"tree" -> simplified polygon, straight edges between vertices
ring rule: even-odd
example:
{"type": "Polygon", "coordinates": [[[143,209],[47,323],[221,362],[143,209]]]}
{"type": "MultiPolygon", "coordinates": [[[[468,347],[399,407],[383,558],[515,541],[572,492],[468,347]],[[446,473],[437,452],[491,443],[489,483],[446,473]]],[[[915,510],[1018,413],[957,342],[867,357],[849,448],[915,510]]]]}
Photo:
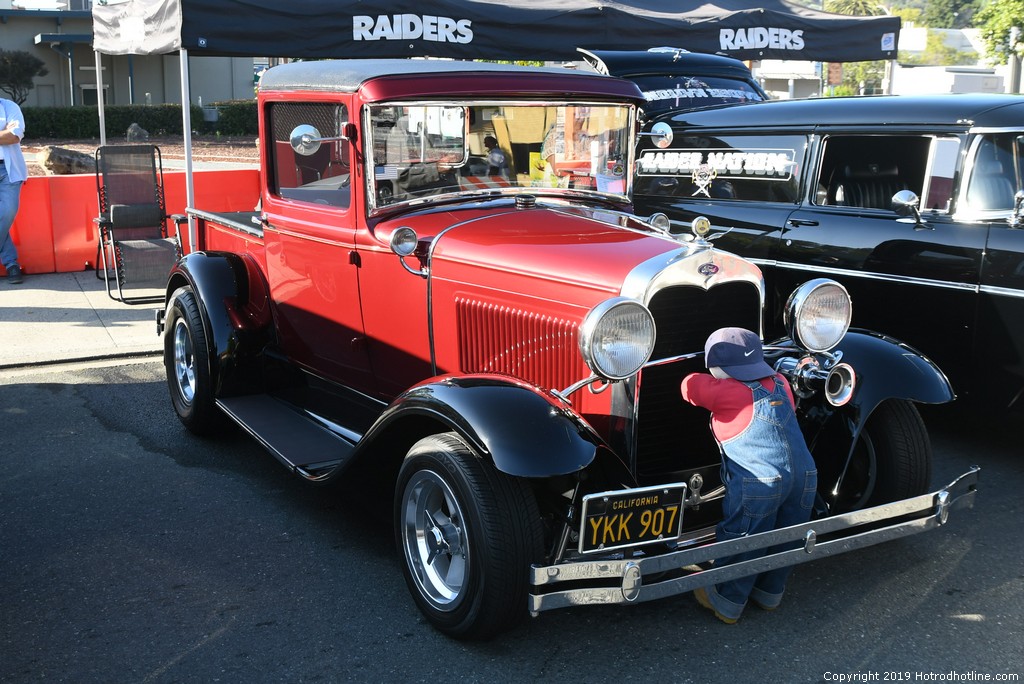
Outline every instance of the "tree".
{"type": "Polygon", "coordinates": [[[824,7],[826,11],[834,13],[855,16],[875,16],[888,14],[888,9],[875,0],[826,0],[824,7]]]}
{"type": "Polygon", "coordinates": [[[981,29],[981,35],[990,58],[997,63],[1006,63],[1011,55],[1019,50],[1022,37],[1019,31],[1011,32],[1011,28],[1024,28],[1024,0],[991,0],[976,13],[974,20],[975,26],[981,29]],[[1010,37],[1012,32],[1015,40],[1010,37]]]}
{"type": "MultiPolygon", "coordinates": [[[[862,90],[866,94],[872,93],[881,86],[885,71],[885,61],[867,61],[848,64],[844,66],[842,86],[836,91],[860,94],[862,90]]],[[[874,16],[888,14],[888,9],[876,1],[868,0],[827,0],[824,4],[826,11],[853,16],[874,16]]]]}
{"type": "Polygon", "coordinates": [[[978,4],[977,0],[928,0],[922,18],[924,25],[930,28],[964,28],[969,26],[978,4]]]}
{"type": "Polygon", "coordinates": [[[13,101],[20,105],[24,103],[30,90],[34,87],[34,78],[49,74],[43,61],[28,52],[20,51],[9,51],[0,49],[0,90],[10,96],[13,101]]]}
{"type": "Polygon", "coordinates": [[[928,30],[925,51],[920,55],[911,55],[901,51],[899,58],[900,64],[937,65],[945,66],[958,65],[972,65],[977,63],[979,55],[973,51],[961,51],[947,45],[941,32],[928,30]]]}

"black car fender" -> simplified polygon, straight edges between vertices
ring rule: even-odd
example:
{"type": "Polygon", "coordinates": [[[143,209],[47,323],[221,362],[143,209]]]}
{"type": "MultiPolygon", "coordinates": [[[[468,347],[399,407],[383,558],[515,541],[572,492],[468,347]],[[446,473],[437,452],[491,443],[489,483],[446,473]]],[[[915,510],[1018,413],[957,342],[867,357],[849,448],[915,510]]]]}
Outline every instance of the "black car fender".
{"type": "Polygon", "coordinates": [[[947,377],[937,365],[917,350],[899,341],[876,332],[864,330],[850,330],[837,347],[842,353],[842,361],[853,367],[857,377],[857,388],[850,403],[865,417],[881,402],[888,399],[900,399],[929,404],[937,404],[949,402],[955,399],[955,394],[947,377]]]}
{"type": "Polygon", "coordinates": [[[570,474],[583,470],[594,461],[602,442],[585,421],[570,405],[549,392],[505,376],[493,375],[439,376],[420,383],[397,397],[361,440],[359,448],[374,450],[375,443],[392,441],[397,430],[409,441],[439,429],[456,432],[478,454],[492,463],[497,470],[515,477],[544,478],[570,474]]]}
{"type": "Polygon", "coordinates": [[[169,273],[166,293],[166,305],[170,306],[175,291],[186,285],[193,290],[203,321],[209,346],[211,365],[210,372],[216,396],[222,396],[233,391],[234,386],[244,374],[236,372],[239,366],[263,348],[265,339],[270,327],[269,320],[251,314],[250,300],[254,297],[265,302],[267,290],[263,282],[251,282],[258,269],[246,267],[245,258],[236,254],[220,252],[193,252],[181,258],[169,273]]]}

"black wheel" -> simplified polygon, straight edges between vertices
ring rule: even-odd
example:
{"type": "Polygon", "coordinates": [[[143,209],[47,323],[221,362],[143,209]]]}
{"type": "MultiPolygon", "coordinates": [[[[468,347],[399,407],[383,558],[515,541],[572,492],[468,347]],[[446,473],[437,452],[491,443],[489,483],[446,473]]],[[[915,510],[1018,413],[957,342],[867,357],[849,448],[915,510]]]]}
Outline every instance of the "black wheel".
{"type": "Polygon", "coordinates": [[[914,404],[904,400],[889,400],[878,406],[870,417],[858,440],[853,456],[839,489],[835,507],[839,512],[864,508],[927,493],[931,478],[931,448],[926,427],[914,404]]]}
{"type": "Polygon", "coordinates": [[[210,370],[210,354],[205,331],[194,292],[188,287],[182,287],[175,291],[171,298],[165,321],[164,346],[164,361],[168,385],[173,406],[181,422],[194,434],[208,435],[223,423],[223,414],[215,407],[210,370]]]}
{"type": "Polygon", "coordinates": [[[524,481],[506,476],[480,460],[453,432],[424,438],[411,447],[400,470],[395,495],[396,540],[407,584],[419,608],[437,629],[455,638],[481,640],[507,629],[526,613],[529,566],[541,556],[541,523],[533,493],[524,481]]]}

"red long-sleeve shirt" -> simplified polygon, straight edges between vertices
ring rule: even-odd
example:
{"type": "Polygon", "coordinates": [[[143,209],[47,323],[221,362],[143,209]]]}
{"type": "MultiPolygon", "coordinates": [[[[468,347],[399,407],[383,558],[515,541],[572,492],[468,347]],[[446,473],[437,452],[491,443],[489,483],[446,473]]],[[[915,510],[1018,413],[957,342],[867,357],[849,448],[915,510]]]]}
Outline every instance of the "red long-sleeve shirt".
{"type": "MultiPolygon", "coordinates": [[[[682,379],[681,392],[684,400],[694,405],[708,409],[712,414],[712,429],[717,441],[723,442],[741,433],[751,422],[753,415],[753,399],[751,390],[743,382],[730,378],[718,379],[706,373],[693,373],[682,379]]],[[[795,404],[790,386],[783,376],[775,375],[783,385],[791,404],[795,404]]],[[[759,382],[770,392],[773,388],[772,377],[759,379],[759,382]]]]}

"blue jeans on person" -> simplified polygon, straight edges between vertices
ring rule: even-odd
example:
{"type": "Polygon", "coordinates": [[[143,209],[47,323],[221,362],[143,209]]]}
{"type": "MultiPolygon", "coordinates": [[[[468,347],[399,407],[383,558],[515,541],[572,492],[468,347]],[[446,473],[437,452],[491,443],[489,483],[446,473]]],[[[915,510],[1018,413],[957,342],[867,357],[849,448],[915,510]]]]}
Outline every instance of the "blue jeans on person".
{"type": "Polygon", "coordinates": [[[22,182],[9,183],[6,167],[0,163],[0,263],[9,270],[9,267],[18,264],[18,254],[9,233],[18,210],[19,205],[22,182]]]}
{"type": "MultiPolygon", "coordinates": [[[[722,475],[726,490],[723,506],[723,519],[716,528],[716,540],[724,541],[809,521],[816,495],[817,481],[816,467],[798,425],[795,413],[782,385],[776,377],[774,389],[770,392],[758,382],[744,383],[753,391],[754,415],[750,425],[740,434],[722,443],[723,456],[722,475]]],[[[729,618],[738,620],[749,598],[767,610],[779,606],[792,567],[784,567],[708,587],[708,597],[717,612],[729,618]]],[[[724,558],[716,562],[716,567],[760,557],[768,553],[794,548],[794,543],[765,550],[752,551],[724,558]]]]}

